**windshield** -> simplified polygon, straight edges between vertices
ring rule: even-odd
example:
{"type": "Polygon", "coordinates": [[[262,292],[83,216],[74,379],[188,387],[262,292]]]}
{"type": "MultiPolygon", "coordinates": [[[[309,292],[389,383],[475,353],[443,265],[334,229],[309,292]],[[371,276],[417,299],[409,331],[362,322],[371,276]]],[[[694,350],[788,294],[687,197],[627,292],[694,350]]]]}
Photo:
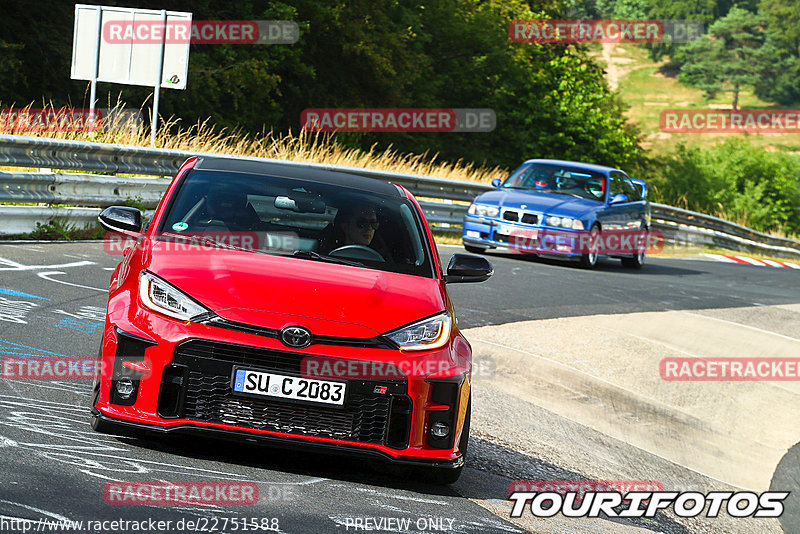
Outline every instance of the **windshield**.
{"type": "Polygon", "coordinates": [[[533,190],[544,193],[553,193],[579,197],[599,201],[604,199],[606,177],[601,173],[571,166],[563,166],[551,164],[529,163],[522,166],[513,172],[503,184],[502,188],[533,190]]]}
{"type": "Polygon", "coordinates": [[[323,261],[428,277],[434,274],[421,223],[412,204],[405,197],[390,197],[344,187],[284,177],[192,170],[186,177],[176,193],[158,229],[160,239],[179,240],[262,253],[297,257],[299,261],[323,261]]]}

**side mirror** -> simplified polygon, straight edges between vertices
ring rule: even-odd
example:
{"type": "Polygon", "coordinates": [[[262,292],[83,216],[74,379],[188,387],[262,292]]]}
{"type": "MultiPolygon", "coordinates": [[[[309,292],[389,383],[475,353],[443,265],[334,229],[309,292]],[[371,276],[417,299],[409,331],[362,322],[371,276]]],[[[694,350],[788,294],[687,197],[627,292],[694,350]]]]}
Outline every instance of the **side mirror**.
{"type": "Polygon", "coordinates": [[[639,191],[641,199],[645,199],[647,195],[647,185],[644,180],[636,179],[630,179],[639,191]]]}
{"type": "Polygon", "coordinates": [[[491,185],[496,188],[500,188],[502,183],[502,181],[500,178],[496,178],[492,180],[491,185]]]}
{"type": "Polygon", "coordinates": [[[481,282],[486,280],[493,275],[493,268],[490,262],[486,258],[476,255],[456,253],[452,257],[448,265],[447,272],[444,279],[446,283],[481,282]]]}
{"type": "Polygon", "coordinates": [[[609,204],[615,204],[627,202],[628,200],[627,196],[621,193],[616,195],[610,200],[609,204]]]}
{"type": "Polygon", "coordinates": [[[98,219],[102,227],[109,231],[125,233],[137,233],[141,232],[142,226],[142,213],[137,209],[132,207],[122,206],[112,206],[105,209],[98,217],[98,219]]]}

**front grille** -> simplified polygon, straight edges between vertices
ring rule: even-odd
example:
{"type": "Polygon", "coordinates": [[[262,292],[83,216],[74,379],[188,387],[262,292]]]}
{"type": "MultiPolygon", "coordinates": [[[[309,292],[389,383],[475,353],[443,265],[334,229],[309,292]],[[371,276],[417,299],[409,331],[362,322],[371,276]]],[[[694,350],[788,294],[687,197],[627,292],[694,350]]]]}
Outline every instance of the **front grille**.
{"type": "MultiPolygon", "coordinates": [[[[291,376],[301,376],[301,359],[307,355],[203,340],[192,340],[178,345],[171,365],[166,368],[183,368],[187,370],[180,406],[172,411],[165,405],[164,412],[187,419],[302,435],[333,438],[368,443],[380,443],[397,448],[404,448],[407,444],[411,416],[406,382],[402,380],[348,380],[344,406],[312,405],[278,399],[233,395],[231,379],[234,367],[241,366],[249,369],[269,371],[291,376]],[[376,386],[386,387],[385,394],[375,393],[376,386]]],[[[163,396],[173,402],[177,395],[163,396]]],[[[162,383],[162,388],[176,386],[162,383]]]]}
{"type": "Polygon", "coordinates": [[[519,217],[518,212],[508,210],[503,212],[503,219],[505,220],[517,222],[519,217]]]}
{"type": "Polygon", "coordinates": [[[235,396],[231,394],[231,381],[229,376],[212,376],[190,370],[184,412],[186,418],[197,420],[265,430],[382,444],[386,426],[390,399],[388,395],[370,398],[357,394],[348,396],[346,409],[311,406],[295,403],[235,396]]]}
{"type": "Polygon", "coordinates": [[[530,224],[534,225],[538,223],[539,219],[539,218],[536,214],[528,213],[523,213],[522,217],[521,222],[526,224],[530,224]]]}

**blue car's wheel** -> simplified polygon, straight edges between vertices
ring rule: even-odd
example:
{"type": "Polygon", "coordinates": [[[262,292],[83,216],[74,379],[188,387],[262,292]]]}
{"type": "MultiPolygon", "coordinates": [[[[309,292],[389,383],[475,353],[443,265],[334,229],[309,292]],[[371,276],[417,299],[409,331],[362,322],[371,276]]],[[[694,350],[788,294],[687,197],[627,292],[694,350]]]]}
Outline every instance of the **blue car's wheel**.
{"type": "Polygon", "coordinates": [[[588,269],[595,268],[599,254],[597,250],[597,237],[600,233],[600,225],[594,224],[590,230],[589,234],[590,236],[590,249],[588,253],[581,255],[580,262],[581,267],[588,269]]]}
{"type": "MultiPolygon", "coordinates": [[[[636,269],[641,269],[645,262],[646,251],[643,250],[630,257],[621,258],[622,265],[627,268],[636,269]]],[[[644,232],[648,231],[645,227],[644,232]]]]}

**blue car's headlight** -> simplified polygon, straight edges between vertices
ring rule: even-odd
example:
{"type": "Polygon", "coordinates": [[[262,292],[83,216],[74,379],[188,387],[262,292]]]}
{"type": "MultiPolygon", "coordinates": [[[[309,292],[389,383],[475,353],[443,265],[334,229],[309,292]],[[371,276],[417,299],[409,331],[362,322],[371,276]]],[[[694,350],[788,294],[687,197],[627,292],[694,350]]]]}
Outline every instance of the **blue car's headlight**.
{"type": "Polygon", "coordinates": [[[549,226],[553,226],[566,228],[578,230],[582,230],[585,228],[581,220],[565,217],[549,216],[545,218],[545,223],[549,226]]]}
{"type": "Polygon", "coordinates": [[[499,213],[499,208],[496,206],[492,206],[472,203],[469,208],[467,212],[471,215],[475,215],[483,217],[497,217],[499,213]]]}

